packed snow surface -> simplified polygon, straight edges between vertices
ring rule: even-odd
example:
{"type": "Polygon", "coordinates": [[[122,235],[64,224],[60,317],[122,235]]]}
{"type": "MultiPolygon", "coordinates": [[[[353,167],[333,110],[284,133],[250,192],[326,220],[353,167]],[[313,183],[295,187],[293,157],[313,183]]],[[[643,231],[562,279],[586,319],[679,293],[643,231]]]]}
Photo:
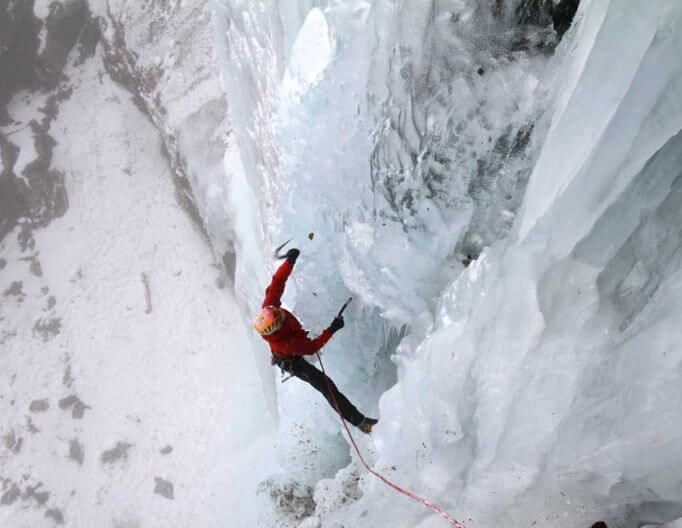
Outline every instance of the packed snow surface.
{"type": "Polygon", "coordinates": [[[209,11],[203,2],[163,3],[21,1],[0,4],[2,82],[0,86],[0,426],[0,527],[17,528],[64,525],[70,527],[217,526],[253,526],[256,522],[255,487],[273,471],[269,434],[274,430],[247,334],[230,283],[222,250],[229,235],[224,216],[214,213],[204,225],[193,213],[186,177],[200,170],[203,179],[193,192],[199,205],[226,202],[216,181],[224,185],[223,154],[237,155],[226,124],[226,104],[220,85],[209,11]]]}
{"type": "MultiPolygon", "coordinates": [[[[324,360],[331,377],[363,411],[381,419],[370,437],[356,433],[364,456],[386,477],[440,505],[468,526],[587,527],[599,519],[620,527],[670,523],[682,517],[682,410],[682,283],[680,241],[682,221],[682,6],[676,1],[638,2],[598,0],[581,2],[570,29],[562,36],[550,26],[516,17],[523,2],[258,2],[215,0],[213,5],[225,86],[244,170],[233,191],[255,221],[237,227],[236,291],[252,314],[276,264],[268,255],[274,246],[291,237],[302,252],[283,300],[314,334],[326,326],[347,296],[356,299],[346,314],[346,326],[325,348],[324,360]]],[[[265,361],[260,359],[265,387],[276,387],[280,422],[277,454],[282,468],[261,486],[261,526],[443,526],[446,521],[362,471],[333,411],[308,386],[295,380],[279,385],[265,361]],[[303,499],[311,486],[314,502],[303,499]]],[[[254,354],[267,357],[267,346],[254,338],[254,354]]]]}

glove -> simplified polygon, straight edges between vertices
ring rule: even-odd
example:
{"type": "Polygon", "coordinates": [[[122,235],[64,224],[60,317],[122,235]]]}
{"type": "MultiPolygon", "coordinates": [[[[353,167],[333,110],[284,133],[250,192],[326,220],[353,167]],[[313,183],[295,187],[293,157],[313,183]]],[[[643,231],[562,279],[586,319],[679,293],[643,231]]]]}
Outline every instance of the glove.
{"type": "Polygon", "coordinates": [[[344,320],[342,316],[339,316],[334,319],[328,329],[332,334],[333,334],[340,329],[344,327],[344,320]]]}
{"type": "Polygon", "coordinates": [[[289,250],[286,254],[286,259],[293,265],[296,261],[300,253],[299,249],[294,248],[289,250]]]}

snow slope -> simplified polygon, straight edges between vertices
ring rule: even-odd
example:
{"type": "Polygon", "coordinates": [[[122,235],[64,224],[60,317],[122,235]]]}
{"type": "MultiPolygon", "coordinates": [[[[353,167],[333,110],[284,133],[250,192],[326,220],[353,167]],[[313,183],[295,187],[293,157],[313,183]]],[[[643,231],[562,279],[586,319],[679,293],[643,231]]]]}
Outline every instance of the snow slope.
{"type": "MultiPolygon", "coordinates": [[[[262,395],[261,382],[230,285],[232,279],[226,266],[229,230],[214,235],[215,225],[202,222],[191,187],[181,180],[199,169],[209,190],[197,187],[196,201],[202,207],[219,194],[210,178],[226,184],[221,160],[228,147],[224,98],[211,60],[202,51],[196,17],[203,9],[199,2],[179,14],[170,8],[140,15],[132,24],[129,17],[135,6],[78,2],[40,3],[3,7],[2,20],[16,23],[3,35],[30,37],[33,22],[41,42],[36,58],[5,54],[14,70],[37,68],[34,79],[8,95],[2,126],[2,193],[0,257],[0,490],[0,525],[15,527],[53,526],[193,526],[252,525],[256,516],[253,490],[266,475],[259,468],[272,466],[268,450],[272,419],[262,395]],[[186,67],[149,81],[154,59],[172,48],[166,39],[183,28],[197,39],[174,51],[207,72],[202,80],[186,67]],[[125,42],[116,21],[123,18],[130,33],[156,25],[152,42],[125,42]],[[39,76],[53,68],[55,82],[39,76]],[[214,245],[208,245],[207,231],[213,235],[214,245]]],[[[212,60],[212,30],[204,23],[208,55],[212,60]]]]}

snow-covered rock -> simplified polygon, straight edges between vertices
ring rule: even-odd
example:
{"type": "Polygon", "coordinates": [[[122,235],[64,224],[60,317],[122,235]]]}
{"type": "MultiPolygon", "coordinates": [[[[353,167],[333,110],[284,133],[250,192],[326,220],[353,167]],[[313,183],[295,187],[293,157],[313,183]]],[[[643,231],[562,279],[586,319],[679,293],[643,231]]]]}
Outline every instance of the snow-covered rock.
{"type": "Polygon", "coordinates": [[[3,41],[0,140],[2,163],[0,179],[0,428],[0,525],[14,527],[62,524],[68,526],[210,526],[228,523],[249,525],[255,517],[254,488],[265,476],[258,467],[271,467],[263,441],[271,421],[237,302],[230,289],[234,261],[230,230],[224,217],[202,213],[212,208],[227,216],[230,206],[221,196],[228,184],[222,157],[231,149],[225,99],[219,84],[209,14],[201,3],[157,5],[39,1],[6,3],[0,7],[3,41]]]}

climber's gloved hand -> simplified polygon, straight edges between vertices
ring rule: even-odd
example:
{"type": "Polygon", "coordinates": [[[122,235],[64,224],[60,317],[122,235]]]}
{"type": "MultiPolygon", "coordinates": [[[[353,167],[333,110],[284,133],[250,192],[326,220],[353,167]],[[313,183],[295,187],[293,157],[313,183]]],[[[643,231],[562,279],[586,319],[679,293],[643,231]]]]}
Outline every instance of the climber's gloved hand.
{"type": "Polygon", "coordinates": [[[289,262],[290,264],[294,265],[300,253],[299,249],[294,248],[289,250],[286,254],[286,258],[289,262]]]}
{"type": "Polygon", "coordinates": [[[344,321],[343,316],[338,316],[333,320],[328,329],[332,334],[333,334],[340,329],[344,327],[344,321]]]}

